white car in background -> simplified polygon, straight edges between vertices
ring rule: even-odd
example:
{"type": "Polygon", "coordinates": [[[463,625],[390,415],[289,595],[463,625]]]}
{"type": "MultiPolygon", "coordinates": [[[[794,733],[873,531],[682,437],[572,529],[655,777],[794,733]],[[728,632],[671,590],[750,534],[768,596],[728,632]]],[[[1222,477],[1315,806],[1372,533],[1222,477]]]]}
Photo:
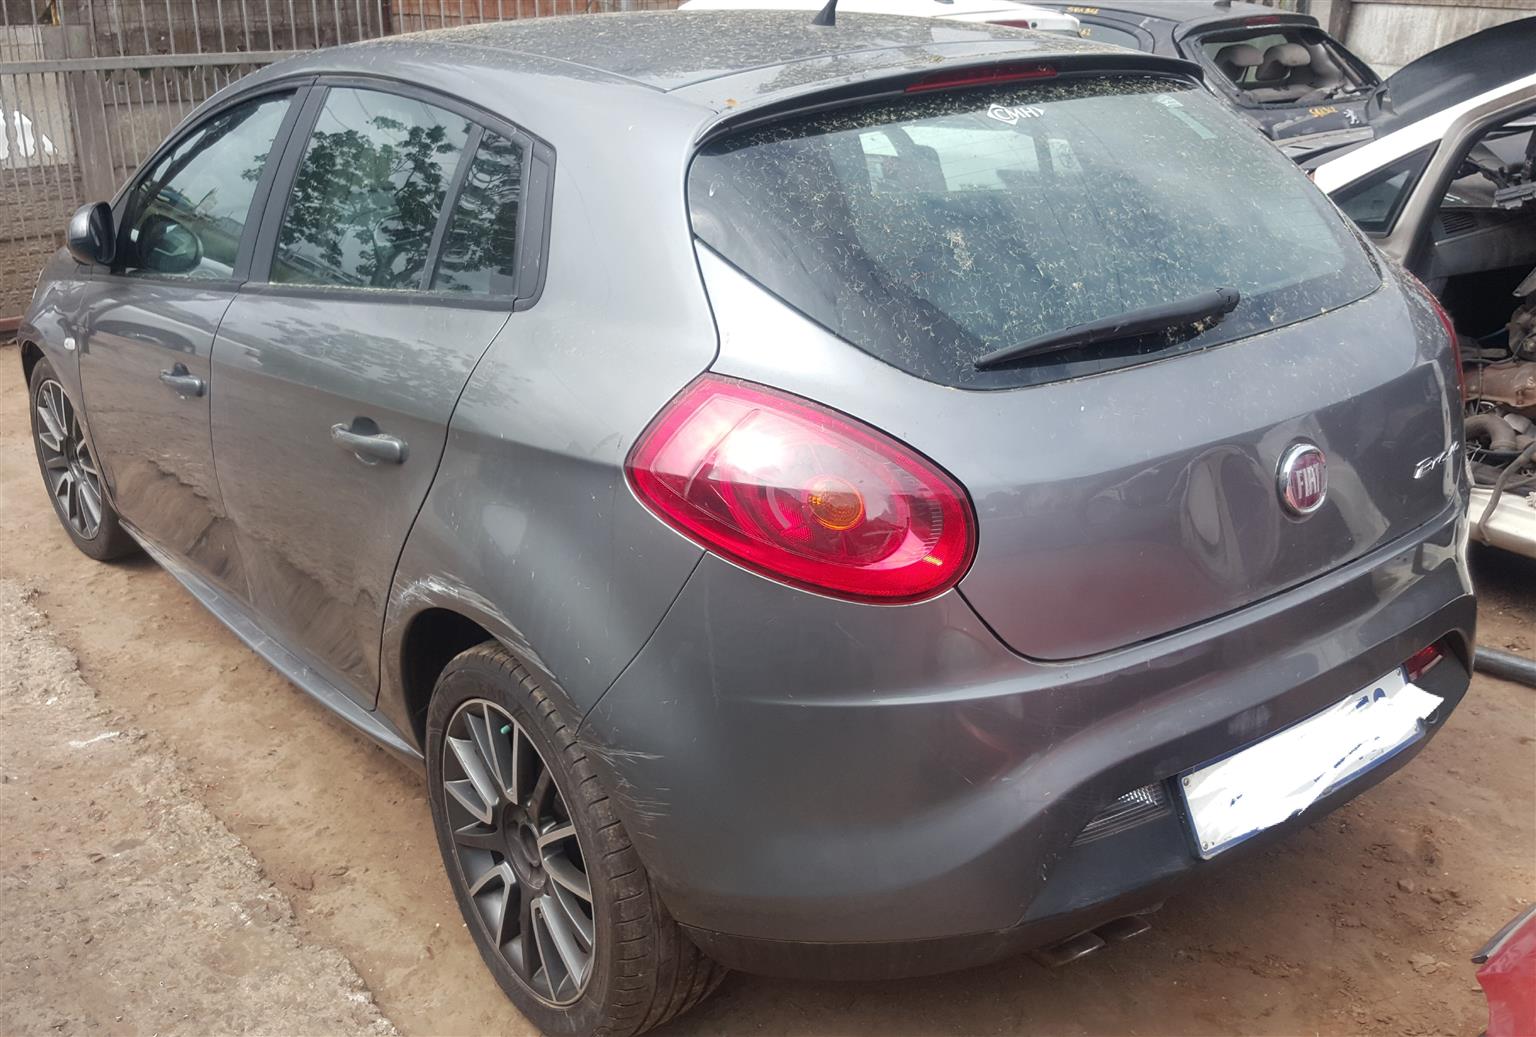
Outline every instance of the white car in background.
{"type": "MultiPolygon", "coordinates": [[[[1005,0],[838,0],[837,14],[878,14],[937,18],[957,22],[1001,24],[1040,31],[1078,35],[1080,21],[1072,15],[1005,0]]],[[[688,0],[680,5],[679,10],[802,10],[814,14],[825,6],[826,0],[688,0]]]]}
{"type": "Polygon", "coordinates": [[[1369,120],[1375,139],[1306,159],[1315,182],[1388,254],[1421,279],[1440,300],[1461,344],[1467,416],[1467,455],[1474,481],[1470,511],[1474,539],[1536,558],[1536,64],[1536,17],[1494,27],[1445,46],[1404,67],[1383,84],[1384,100],[1369,120]]]}

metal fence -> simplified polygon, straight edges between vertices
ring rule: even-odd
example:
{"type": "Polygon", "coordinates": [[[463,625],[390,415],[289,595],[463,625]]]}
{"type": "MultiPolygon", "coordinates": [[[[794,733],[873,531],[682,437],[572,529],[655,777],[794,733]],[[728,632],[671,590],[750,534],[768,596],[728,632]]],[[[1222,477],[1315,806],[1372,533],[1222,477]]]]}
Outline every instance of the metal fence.
{"type": "Polygon", "coordinates": [[[181,119],[213,93],[257,68],[297,52],[393,34],[469,24],[565,14],[676,7],[678,0],[0,0],[0,307],[0,335],[12,329],[28,301],[39,269],[60,243],[67,216],[83,202],[109,198],[181,119]]]}

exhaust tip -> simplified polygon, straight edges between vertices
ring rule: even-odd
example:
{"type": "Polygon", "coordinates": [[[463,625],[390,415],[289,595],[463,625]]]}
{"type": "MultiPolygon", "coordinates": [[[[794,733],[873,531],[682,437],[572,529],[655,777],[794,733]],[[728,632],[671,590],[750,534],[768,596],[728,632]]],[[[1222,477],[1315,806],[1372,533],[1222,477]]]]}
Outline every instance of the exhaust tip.
{"type": "Polygon", "coordinates": [[[1031,956],[1039,963],[1048,968],[1058,968],[1080,959],[1101,949],[1107,945],[1105,940],[1092,931],[1076,935],[1060,942],[1031,952],[1031,956]]]}
{"type": "Polygon", "coordinates": [[[1120,943],[1148,932],[1151,928],[1150,922],[1139,915],[1131,915],[1112,920],[1093,931],[1108,943],[1120,943]]]}
{"type": "Polygon", "coordinates": [[[1090,931],[1083,932],[1054,944],[1031,951],[1031,957],[1046,968],[1058,968],[1079,960],[1102,949],[1112,943],[1120,943],[1145,933],[1151,929],[1150,922],[1138,915],[1128,915],[1107,922],[1090,931]]]}

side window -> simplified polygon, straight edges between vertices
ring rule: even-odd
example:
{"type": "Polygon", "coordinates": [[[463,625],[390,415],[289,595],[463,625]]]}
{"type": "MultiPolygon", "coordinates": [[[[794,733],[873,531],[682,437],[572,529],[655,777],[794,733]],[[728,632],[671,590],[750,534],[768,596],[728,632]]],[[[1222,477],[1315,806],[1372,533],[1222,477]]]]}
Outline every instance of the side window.
{"type": "Polygon", "coordinates": [[[1434,149],[1426,148],[1398,160],[1334,192],[1332,197],[1342,210],[1366,232],[1379,234],[1389,232],[1396,221],[1399,213],[1423,171],[1434,149]]]}
{"type": "Polygon", "coordinates": [[[280,228],[270,279],[278,283],[406,289],[422,288],[428,255],[445,196],[467,142],[472,125],[463,117],[414,99],[373,90],[332,87],[327,96],[299,166],[280,228]]]}
{"type": "Polygon", "coordinates": [[[488,130],[484,132],[451,213],[431,285],[432,289],[486,295],[511,295],[515,293],[517,268],[517,233],[524,178],[524,157],[522,148],[504,136],[488,130]]]}
{"type": "Polygon", "coordinates": [[[121,269],[125,272],[204,279],[231,278],[256,186],[292,98],[289,94],[262,97],[220,112],[179,142],[136,184],[125,212],[121,269]]]}

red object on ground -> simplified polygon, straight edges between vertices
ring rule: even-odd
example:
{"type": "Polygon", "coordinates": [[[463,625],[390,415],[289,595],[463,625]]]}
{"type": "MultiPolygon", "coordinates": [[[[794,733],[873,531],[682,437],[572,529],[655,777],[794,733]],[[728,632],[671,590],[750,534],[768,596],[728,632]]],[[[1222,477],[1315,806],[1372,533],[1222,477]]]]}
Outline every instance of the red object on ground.
{"type": "Polygon", "coordinates": [[[1499,932],[1472,960],[1481,966],[1475,974],[1488,1002],[1489,1020],[1486,1032],[1487,1037],[1529,1037],[1536,1034],[1536,906],[1531,906],[1499,932]]]}

